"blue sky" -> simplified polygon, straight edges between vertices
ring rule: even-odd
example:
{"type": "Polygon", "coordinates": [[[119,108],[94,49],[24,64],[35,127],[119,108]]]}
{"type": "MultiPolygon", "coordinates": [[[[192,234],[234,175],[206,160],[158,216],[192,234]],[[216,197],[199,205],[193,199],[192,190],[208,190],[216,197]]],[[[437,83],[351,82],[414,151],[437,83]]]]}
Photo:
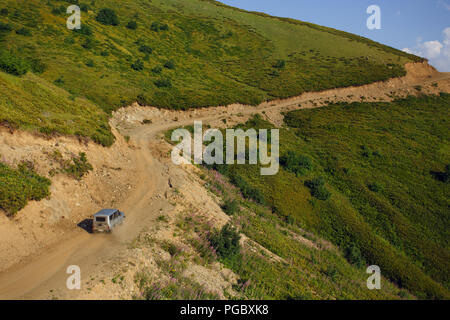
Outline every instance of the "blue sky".
{"type": "Polygon", "coordinates": [[[248,10],[264,12],[272,15],[293,18],[335,28],[357,34],[391,46],[396,48],[420,55],[429,59],[431,63],[441,71],[450,71],[450,0],[219,0],[226,4],[248,10]],[[381,30],[369,30],[365,24],[369,15],[365,10],[371,5],[378,5],[381,10],[381,30]]]}

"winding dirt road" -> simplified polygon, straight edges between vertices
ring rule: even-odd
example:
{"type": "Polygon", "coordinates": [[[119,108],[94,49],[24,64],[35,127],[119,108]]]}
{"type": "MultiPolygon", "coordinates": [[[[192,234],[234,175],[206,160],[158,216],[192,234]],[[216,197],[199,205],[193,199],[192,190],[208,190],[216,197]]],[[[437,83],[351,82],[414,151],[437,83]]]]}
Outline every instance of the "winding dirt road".
{"type": "MultiPolygon", "coordinates": [[[[224,117],[240,114],[243,119],[255,113],[260,113],[273,122],[279,124],[282,111],[296,109],[318,107],[322,105],[321,101],[328,99],[332,101],[357,101],[359,94],[367,97],[388,96],[393,90],[404,90],[408,92],[418,85],[427,86],[431,89],[431,84],[436,82],[443,83],[438,90],[450,92],[450,73],[434,73],[411,79],[393,79],[394,82],[379,83],[359,87],[329,90],[316,93],[307,93],[299,97],[278,101],[264,103],[257,107],[240,106],[211,108],[199,111],[173,112],[173,115],[182,116],[175,121],[166,121],[146,126],[136,126],[126,131],[136,146],[132,161],[140,175],[136,177],[136,188],[126,200],[116,206],[128,214],[126,222],[111,235],[93,235],[86,232],[74,232],[69,239],[61,242],[45,251],[0,273],[0,299],[43,299],[48,297],[48,292],[55,288],[65,288],[67,277],[66,270],[69,265],[79,265],[84,275],[89,275],[91,270],[100,264],[103,260],[115,254],[118,248],[123,247],[137,236],[144,226],[151,224],[158,215],[161,209],[168,205],[164,199],[158,201],[152,200],[156,193],[161,194],[169,188],[168,181],[167,167],[152,154],[150,143],[158,138],[159,133],[174,127],[191,124],[194,120],[200,120],[204,122],[219,120],[224,117]],[[314,106],[314,101],[319,103],[314,106]]],[[[69,298],[76,297],[68,295],[69,298]]]]}

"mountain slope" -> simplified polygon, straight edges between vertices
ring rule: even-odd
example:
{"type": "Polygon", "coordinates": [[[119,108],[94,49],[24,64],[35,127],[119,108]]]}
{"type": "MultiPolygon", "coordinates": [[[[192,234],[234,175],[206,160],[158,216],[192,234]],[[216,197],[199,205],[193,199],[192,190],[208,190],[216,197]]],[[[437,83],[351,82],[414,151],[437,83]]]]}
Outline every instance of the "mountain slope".
{"type": "MultiPolygon", "coordinates": [[[[368,83],[404,75],[404,64],[421,59],[366,39],[332,29],[292,20],[275,18],[263,14],[251,13],[225,6],[213,1],[190,0],[148,1],[99,0],[94,2],[80,1],[82,29],[78,32],[66,29],[66,8],[75,1],[44,1],[8,0],[1,3],[0,28],[1,51],[14,57],[11,63],[35,73],[46,82],[68,91],[61,96],[86,98],[106,113],[136,101],[142,104],[179,109],[236,103],[256,104],[262,101],[330,88],[368,83]],[[106,21],[99,22],[97,17],[103,8],[113,8],[118,20],[118,25],[105,25],[106,21]]],[[[85,132],[83,125],[71,124],[72,119],[58,119],[66,114],[57,107],[41,126],[36,121],[49,106],[25,97],[14,104],[29,111],[14,115],[11,111],[14,107],[9,103],[0,105],[1,120],[27,127],[45,127],[44,131],[68,133],[85,132]]],[[[105,137],[104,128],[99,128],[97,133],[88,131],[84,134],[105,145],[111,144],[111,137],[105,137]]],[[[3,77],[0,93],[5,94],[11,86],[11,79],[3,77]]],[[[37,84],[29,83],[33,88],[38,90],[37,84]]],[[[2,71],[9,70],[3,65],[2,71]]]]}

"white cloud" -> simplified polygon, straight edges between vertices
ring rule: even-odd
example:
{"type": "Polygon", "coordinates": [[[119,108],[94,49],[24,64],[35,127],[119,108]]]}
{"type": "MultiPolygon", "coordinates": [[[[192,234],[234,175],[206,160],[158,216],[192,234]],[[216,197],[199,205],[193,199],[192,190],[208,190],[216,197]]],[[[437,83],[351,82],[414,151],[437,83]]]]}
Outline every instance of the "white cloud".
{"type": "Polygon", "coordinates": [[[429,60],[430,63],[434,66],[440,71],[445,72],[450,72],[450,27],[443,30],[443,38],[442,42],[437,40],[429,41],[423,41],[420,36],[417,40],[416,46],[411,48],[404,48],[403,51],[423,57],[429,60]]]}

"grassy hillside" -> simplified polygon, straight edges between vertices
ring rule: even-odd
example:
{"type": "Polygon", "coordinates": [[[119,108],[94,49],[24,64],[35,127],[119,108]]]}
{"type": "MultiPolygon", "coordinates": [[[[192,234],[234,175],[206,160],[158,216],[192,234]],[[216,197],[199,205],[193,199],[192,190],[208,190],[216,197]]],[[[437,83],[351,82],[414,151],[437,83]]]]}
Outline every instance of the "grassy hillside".
{"type": "Polygon", "coordinates": [[[297,21],[270,17],[263,14],[251,13],[225,6],[213,1],[191,0],[99,0],[93,1],[5,0],[0,4],[0,52],[1,96],[8,96],[6,102],[0,101],[1,120],[27,127],[39,127],[44,131],[68,133],[82,133],[107,146],[112,142],[105,123],[105,115],[121,106],[134,102],[178,109],[234,103],[256,104],[264,100],[297,95],[305,91],[368,83],[403,75],[405,63],[420,59],[357,36],[331,29],[297,21]],[[66,28],[66,8],[77,1],[81,8],[82,30],[72,32],[66,28]],[[49,99],[36,99],[34,93],[44,88],[49,99]],[[113,8],[113,16],[100,15],[103,8],[113,8]],[[1,71],[11,73],[13,77],[6,76],[1,71]],[[54,86],[59,87],[65,91],[57,91],[54,86]]]}
{"type": "Polygon", "coordinates": [[[365,265],[349,263],[336,248],[293,224],[287,223],[282,217],[264,206],[243,198],[238,189],[232,187],[228,179],[215,171],[204,169],[201,175],[210,191],[222,199],[224,211],[231,216],[231,223],[233,227],[215,231],[211,225],[187,214],[182,216],[177,224],[204,259],[206,264],[213,262],[216,258],[236,273],[240,278],[237,285],[232,287],[245,299],[390,299],[411,298],[407,290],[400,289],[383,277],[382,290],[368,290],[366,286],[367,275],[365,265]],[[239,245],[232,240],[237,238],[232,228],[236,228],[249,239],[246,245],[239,245]],[[211,253],[211,246],[216,250],[211,253]]]}
{"type": "MultiPolygon", "coordinates": [[[[266,205],[287,222],[323,236],[337,245],[345,252],[359,251],[366,264],[379,264],[384,275],[422,298],[449,298],[449,212],[450,189],[448,184],[450,156],[448,126],[450,95],[442,94],[438,97],[411,98],[390,103],[359,103],[335,105],[317,109],[293,111],[285,116],[286,126],[280,132],[280,143],[282,170],[275,176],[261,177],[257,166],[221,166],[215,167],[240,187],[244,195],[266,205]]],[[[245,126],[266,128],[271,125],[256,117],[245,126]]]]}

